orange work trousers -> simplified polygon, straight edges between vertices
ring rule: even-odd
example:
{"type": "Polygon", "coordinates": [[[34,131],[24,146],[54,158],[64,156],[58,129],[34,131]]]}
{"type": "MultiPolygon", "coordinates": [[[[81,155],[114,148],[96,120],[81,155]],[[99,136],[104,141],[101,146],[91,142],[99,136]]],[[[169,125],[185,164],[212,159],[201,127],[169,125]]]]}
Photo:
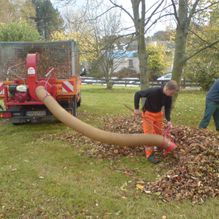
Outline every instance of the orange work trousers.
{"type": "MultiPolygon", "coordinates": [[[[142,113],[142,120],[143,130],[145,134],[156,134],[163,135],[163,112],[158,112],[156,113],[152,112],[146,111],[142,113]]],[[[145,146],[145,153],[147,158],[152,154],[155,148],[151,147],[149,147],[145,146]]]]}

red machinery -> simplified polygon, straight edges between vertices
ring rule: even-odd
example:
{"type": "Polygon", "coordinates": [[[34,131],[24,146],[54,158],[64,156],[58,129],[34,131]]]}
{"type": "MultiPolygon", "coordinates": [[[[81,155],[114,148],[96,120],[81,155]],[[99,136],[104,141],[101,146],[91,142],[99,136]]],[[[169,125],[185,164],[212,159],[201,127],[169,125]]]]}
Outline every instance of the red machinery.
{"type": "Polygon", "coordinates": [[[25,66],[24,70],[26,71],[24,75],[27,74],[25,78],[18,77],[13,80],[6,80],[0,83],[0,100],[3,99],[5,110],[0,111],[0,118],[11,118],[13,124],[19,124],[29,122],[34,122],[44,120],[49,120],[53,118],[51,114],[44,105],[43,102],[39,101],[35,93],[36,86],[44,86],[47,91],[59,102],[62,107],[66,109],[76,117],[76,110],[80,103],[80,79],[77,74],[73,74],[67,79],[58,79],[55,74],[56,69],[53,67],[48,68],[44,75],[44,76],[39,77],[38,72],[38,65],[40,61],[40,54],[37,52],[34,53],[29,53],[26,55],[25,66]]]}

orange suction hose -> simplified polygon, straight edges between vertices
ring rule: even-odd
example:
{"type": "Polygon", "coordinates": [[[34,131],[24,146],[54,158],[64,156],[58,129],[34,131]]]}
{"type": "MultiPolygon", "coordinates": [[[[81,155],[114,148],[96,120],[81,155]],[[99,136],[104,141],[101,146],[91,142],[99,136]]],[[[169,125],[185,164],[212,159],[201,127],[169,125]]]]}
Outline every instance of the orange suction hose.
{"type": "Polygon", "coordinates": [[[150,146],[160,146],[165,148],[169,147],[172,143],[170,140],[160,135],[150,134],[122,134],[114,133],[102,130],[94,127],[80,120],[73,116],[59,105],[57,101],[47,92],[43,86],[38,86],[36,89],[36,94],[40,101],[42,101],[54,116],[63,123],[68,126],[72,128],[76,131],[90,138],[104,143],[125,146],[141,146],[145,145],[150,146]]]}

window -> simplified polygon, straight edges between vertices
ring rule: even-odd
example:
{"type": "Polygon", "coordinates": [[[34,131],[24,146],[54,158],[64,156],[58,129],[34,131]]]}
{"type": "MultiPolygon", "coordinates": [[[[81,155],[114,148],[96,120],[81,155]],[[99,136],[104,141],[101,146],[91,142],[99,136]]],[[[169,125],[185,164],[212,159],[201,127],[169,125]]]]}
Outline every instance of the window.
{"type": "Polygon", "coordinates": [[[128,62],[128,67],[130,68],[134,68],[133,60],[131,59],[129,59],[128,62]]]}

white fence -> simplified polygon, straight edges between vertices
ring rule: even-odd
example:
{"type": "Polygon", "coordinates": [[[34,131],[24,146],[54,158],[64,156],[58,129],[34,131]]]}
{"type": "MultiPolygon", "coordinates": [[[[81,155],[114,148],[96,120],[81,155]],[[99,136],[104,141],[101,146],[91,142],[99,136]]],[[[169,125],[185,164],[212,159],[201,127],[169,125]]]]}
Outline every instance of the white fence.
{"type": "MultiPolygon", "coordinates": [[[[112,78],[111,81],[113,85],[128,86],[140,86],[140,82],[139,78],[112,78]]],[[[106,84],[106,80],[103,78],[99,79],[101,78],[87,77],[81,77],[82,84],[97,84],[104,85],[106,84]]],[[[199,86],[199,84],[194,82],[188,81],[183,80],[181,83],[181,87],[189,87],[198,88],[199,86]]],[[[150,84],[152,86],[159,86],[165,83],[167,81],[151,81],[150,84]]]]}

